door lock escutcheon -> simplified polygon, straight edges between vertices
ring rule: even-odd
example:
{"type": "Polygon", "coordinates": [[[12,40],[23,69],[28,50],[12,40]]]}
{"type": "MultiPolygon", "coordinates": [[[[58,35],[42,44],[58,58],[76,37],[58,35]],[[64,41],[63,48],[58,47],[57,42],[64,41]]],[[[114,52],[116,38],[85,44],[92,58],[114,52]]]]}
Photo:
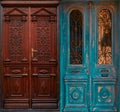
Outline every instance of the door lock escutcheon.
{"type": "Polygon", "coordinates": [[[89,72],[88,68],[85,72],[86,72],[87,75],[89,72]]]}

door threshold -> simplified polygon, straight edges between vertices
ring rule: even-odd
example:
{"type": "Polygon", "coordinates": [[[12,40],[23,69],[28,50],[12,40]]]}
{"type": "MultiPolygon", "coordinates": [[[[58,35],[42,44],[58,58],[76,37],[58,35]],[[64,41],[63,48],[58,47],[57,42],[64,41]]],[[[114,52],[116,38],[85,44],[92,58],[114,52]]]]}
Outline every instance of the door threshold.
{"type": "Polygon", "coordinates": [[[0,112],[60,112],[59,109],[0,109],[0,112]]]}

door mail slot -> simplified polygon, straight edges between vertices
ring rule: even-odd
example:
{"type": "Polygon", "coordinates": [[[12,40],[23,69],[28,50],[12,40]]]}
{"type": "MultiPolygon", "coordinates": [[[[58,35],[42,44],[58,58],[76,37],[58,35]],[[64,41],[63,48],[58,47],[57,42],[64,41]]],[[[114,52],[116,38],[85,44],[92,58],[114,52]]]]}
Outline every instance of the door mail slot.
{"type": "Polygon", "coordinates": [[[80,70],[72,70],[71,73],[80,73],[80,70]]]}
{"type": "Polygon", "coordinates": [[[101,76],[104,77],[108,77],[109,73],[109,70],[101,70],[101,76]]]}
{"type": "Polygon", "coordinates": [[[108,77],[109,74],[101,74],[102,77],[108,77]]]}

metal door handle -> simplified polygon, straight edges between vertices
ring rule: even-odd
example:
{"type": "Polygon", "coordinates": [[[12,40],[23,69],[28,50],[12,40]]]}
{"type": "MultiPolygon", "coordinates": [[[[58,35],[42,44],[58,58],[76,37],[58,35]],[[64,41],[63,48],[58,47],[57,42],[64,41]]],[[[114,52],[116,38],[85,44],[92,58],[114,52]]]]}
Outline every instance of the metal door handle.
{"type": "Polygon", "coordinates": [[[39,51],[32,49],[34,48],[31,49],[32,53],[32,57],[34,57],[34,53],[39,51]]]}
{"type": "Polygon", "coordinates": [[[85,72],[86,72],[87,75],[89,72],[89,70],[87,68],[85,72]]]}

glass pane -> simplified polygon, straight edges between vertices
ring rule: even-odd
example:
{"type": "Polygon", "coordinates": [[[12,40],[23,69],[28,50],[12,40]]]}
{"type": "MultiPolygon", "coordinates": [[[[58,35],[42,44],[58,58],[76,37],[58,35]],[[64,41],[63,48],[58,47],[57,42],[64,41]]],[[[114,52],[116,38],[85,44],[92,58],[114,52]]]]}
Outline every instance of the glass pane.
{"type": "Polygon", "coordinates": [[[98,14],[98,31],[99,37],[98,42],[99,40],[98,45],[98,64],[111,64],[112,62],[112,33],[111,35],[112,29],[112,20],[110,11],[107,9],[102,9],[98,14]]]}
{"type": "Polygon", "coordinates": [[[83,45],[82,40],[82,15],[80,11],[78,10],[73,10],[70,15],[70,64],[82,64],[82,43],[83,45]]]}

